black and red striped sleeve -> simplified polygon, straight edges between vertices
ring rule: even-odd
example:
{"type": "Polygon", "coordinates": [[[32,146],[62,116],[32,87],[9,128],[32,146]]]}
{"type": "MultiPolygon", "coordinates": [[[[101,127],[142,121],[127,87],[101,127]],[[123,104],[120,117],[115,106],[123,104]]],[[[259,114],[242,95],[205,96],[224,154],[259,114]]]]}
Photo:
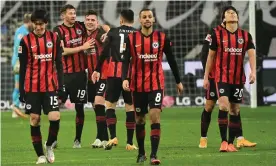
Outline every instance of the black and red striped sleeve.
{"type": "Polygon", "coordinates": [[[175,78],[175,80],[177,84],[181,82],[180,79],[179,69],[178,68],[177,63],[174,56],[172,52],[171,46],[171,42],[169,38],[166,35],[165,37],[164,50],[163,50],[166,55],[167,60],[169,64],[173,74],[175,78]]]}
{"type": "Polygon", "coordinates": [[[18,54],[20,63],[19,80],[19,91],[22,95],[24,92],[25,79],[27,64],[27,58],[28,52],[27,47],[23,39],[22,39],[19,46],[18,50],[18,54]]]}
{"type": "Polygon", "coordinates": [[[63,49],[62,46],[60,39],[57,39],[56,45],[57,51],[57,53],[55,61],[57,71],[58,79],[59,90],[61,90],[63,87],[64,82],[63,77],[63,71],[62,56],[63,49]]]}
{"type": "Polygon", "coordinates": [[[211,34],[211,39],[209,48],[214,51],[216,51],[218,47],[218,45],[215,31],[214,29],[211,34]]]}
{"type": "Polygon", "coordinates": [[[107,38],[105,42],[102,44],[104,44],[103,47],[104,48],[101,54],[97,63],[96,71],[99,72],[101,72],[102,66],[104,62],[104,60],[108,59],[110,56],[111,43],[112,39],[112,30],[113,32],[112,28],[107,34],[107,38]]]}
{"type": "Polygon", "coordinates": [[[123,64],[122,65],[122,80],[124,80],[128,79],[128,73],[130,61],[131,56],[130,53],[130,45],[129,36],[128,36],[125,43],[126,45],[126,50],[124,52],[122,60],[123,64]]]}
{"type": "Polygon", "coordinates": [[[250,33],[248,33],[248,43],[246,51],[250,49],[255,49],[255,47],[252,37],[250,33]]]}

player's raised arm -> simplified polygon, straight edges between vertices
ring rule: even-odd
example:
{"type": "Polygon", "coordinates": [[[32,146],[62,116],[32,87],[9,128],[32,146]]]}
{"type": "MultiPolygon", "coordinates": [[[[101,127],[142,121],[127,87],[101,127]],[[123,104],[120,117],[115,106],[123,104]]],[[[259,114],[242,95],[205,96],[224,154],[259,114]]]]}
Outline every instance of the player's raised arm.
{"type": "Polygon", "coordinates": [[[20,65],[19,76],[19,86],[20,98],[19,98],[21,102],[25,102],[25,93],[24,86],[26,71],[27,63],[27,59],[28,53],[26,45],[23,39],[22,39],[18,48],[18,53],[20,65]]]}
{"type": "Polygon", "coordinates": [[[96,40],[92,39],[82,44],[84,45],[72,48],[66,47],[65,46],[64,40],[62,40],[61,35],[61,33],[57,27],[52,30],[57,33],[60,39],[63,44],[62,43],[63,49],[62,55],[64,56],[67,55],[71,55],[94,47],[95,41],[96,40]]]}
{"type": "Polygon", "coordinates": [[[217,42],[215,33],[213,32],[211,36],[211,40],[210,44],[209,51],[208,55],[205,69],[204,80],[203,87],[206,89],[208,89],[209,85],[209,81],[208,79],[209,73],[210,73],[214,63],[214,59],[216,54],[217,46],[217,42]]]}
{"type": "Polygon", "coordinates": [[[183,89],[183,86],[180,79],[180,76],[178,68],[177,63],[174,56],[172,52],[171,46],[171,42],[167,37],[165,38],[164,53],[166,54],[167,60],[169,64],[173,74],[175,78],[176,84],[177,84],[178,94],[182,93],[183,89]]]}
{"type": "Polygon", "coordinates": [[[256,55],[255,48],[252,38],[251,34],[248,34],[249,37],[248,42],[247,52],[249,57],[249,60],[251,71],[249,78],[249,83],[252,84],[255,82],[256,78],[256,55]]]}
{"type": "Polygon", "coordinates": [[[102,66],[105,60],[110,57],[110,46],[111,44],[110,39],[111,41],[110,35],[106,35],[109,37],[105,40],[104,46],[103,46],[104,48],[101,54],[97,63],[96,70],[94,71],[100,72],[102,68],[102,66]]]}
{"type": "Polygon", "coordinates": [[[125,45],[126,43],[126,51],[125,49],[123,56],[124,54],[123,58],[122,71],[123,89],[125,89],[123,90],[130,91],[129,85],[129,81],[127,77],[129,68],[130,60],[131,57],[129,47],[129,37],[127,37],[126,41],[125,45]]]}

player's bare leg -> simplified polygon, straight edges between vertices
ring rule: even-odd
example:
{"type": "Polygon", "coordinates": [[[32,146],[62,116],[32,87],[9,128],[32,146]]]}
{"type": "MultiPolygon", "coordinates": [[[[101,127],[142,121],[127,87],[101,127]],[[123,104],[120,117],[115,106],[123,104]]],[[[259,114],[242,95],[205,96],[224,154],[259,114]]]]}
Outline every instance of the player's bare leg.
{"type": "Polygon", "coordinates": [[[47,161],[48,159],[49,163],[53,163],[55,161],[55,157],[53,149],[54,149],[53,144],[57,139],[58,131],[59,133],[60,117],[60,112],[58,111],[53,111],[48,113],[48,118],[50,123],[49,130],[48,138],[46,143],[45,146],[47,161]]]}
{"type": "Polygon", "coordinates": [[[206,103],[203,111],[201,117],[201,136],[199,146],[199,148],[207,148],[207,134],[209,126],[211,119],[211,115],[213,110],[216,103],[215,101],[211,100],[206,100],[206,103]]]}
{"type": "Polygon", "coordinates": [[[227,152],[228,143],[227,140],[227,133],[228,119],[229,101],[228,97],[224,96],[220,96],[218,100],[219,104],[218,124],[219,124],[220,133],[222,141],[221,140],[220,152],[227,152]]]}
{"type": "Polygon", "coordinates": [[[30,121],[31,133],[32,143],[36,153],[38,157],[36,164],[43,164],[47,163],[47,160],[44,154],[43,150],[42,141],[42,137],[40,129],[40,115],[31,113],[30,116],[30,121]]]}
{"type": "Polygon", "coordinates": [[[135,120],[136,118],[136,138],[138,146],[138,152],[137,161],[135,162],[139,163],[143,163],[147,159],[145,153],[144,140],[145,142],[145,128],[146,118],[145,114],[137,114],[135,120]]]}
{"type": "Polygon", "coordinates": [[[98,124],[97,132],[100,138],[101,144],[94,145],[97,146],[99,148],[104,147],[102,148],[106,148],[106,147],[108,140],[107,126],[106,121],[105,105],[105,101],[104,97],[100,96],[96,96],[95,99],[95,106],[96,120],[98,124]]]}
{"type": "Polygon", "coordinates": [[[108,101],[106,101],[106,118],[107,126],[109,130],[110,136],[110,141],[108,142],[108,146],[117,146],[118,144],[118,140],[116,136],[116,128],[117,118],[115,113],[116,103],[112,103],[108,101]]]}
{"type": "Polygon", "coordinates": [[[160,138],[161,129],[160,126],[160,119],[161,109],[153,108],[149,110],[149,116],[151,124],[151,135],[150,133],[151,145],[150,164],[153,165],[159,165],[161,163],[159,159],[157,159],[157,152],[159,144],[160,138]]]}
{"type": "Polygon", "coordinates": [[[133,138],[135,127],[135,116],[134,107],[131,103],[131,105],[126,103],[125,105],[126,115],[126,121],[127,137],[127,141],[126,150],[135,150],[139,149],[133,144],[133,138]]]}

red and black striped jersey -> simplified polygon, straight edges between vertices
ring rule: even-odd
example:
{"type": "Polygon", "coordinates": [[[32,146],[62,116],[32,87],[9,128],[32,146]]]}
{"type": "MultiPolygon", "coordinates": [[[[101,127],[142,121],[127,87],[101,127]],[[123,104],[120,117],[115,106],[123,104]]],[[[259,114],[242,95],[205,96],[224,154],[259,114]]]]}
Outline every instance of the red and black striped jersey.
{"type": "Polygon", "coordinates": [[[256,49],[253,43],[251,34],[246,31],[239,28],[233,33],[224,28],[214,30],[211,37],[210,49],[216,51],[216,60],[215,67],[216,71],[215,80],[217,82],[222,82],[232,84],[244,84],[246,80],[245,77],[243,65],[245,54],[249,49],[256,49]]]}
{"type": "MultiPolygon", "coordinates": [[[[203,45],[201,53],[201,60],[203,68],[204,73],[205,71],[205,69],[208,56],[209,52],[209,48],[211,40],[211,34],[213,30],[220,30],[221,28],[225,28],[221,25],[218,25],[218,26],[214,28],[209,32],[208,33],[203,43],[203,45]]],[[[213,67],[209,75],[209,79],[214,79],[215,77],[215,67],[213,67]]]]}
{"type": "Polygon", "coordinates": [[[122,25],[122,26],[115,28],[111,28],[108,33],[107,36],[107,42],[98,64],[97,67],[100,71],[100,69],[104,60],[110,57],[109,65],[108,70],[107,77],[117,77],[121,78],[122,76],[122,57],[125,50],[125,41],[127,38],[129,33],[132,33],[137,30],[136,29],[130,26],[122,25]]]}
{"type": "MultiPolygon", "coordinates": [[[[83,22],[80,22],[76,21],[74,25],[71,27],[67,27],[67,26],[63,24],[58,26],[54,28],[54,32],[56,32],[63,43],[65,48],[73,48],[78,47],[83,45],[83,37],[85,33],[85,28],[83,22]]],[[[63,68],[64,73],[72,73],[81,72],[85,70],[86,68],[84,53],[85,52],[81,51],[80,52],[70,55],[68,55],[62,56],[63,68]]]]}
{"type": "Polygon", "coordinates": [[[164,75],[162,65],[162,61],[163,53],[165,53],[170,66],[175,77],[177,83],[180,83],[180,78],[179,73],[176,62],[172,54],[171,47],[171,42],[163,32],[158,31],[154,31],[148,36],[144,36],[141,31],[135,31],[137,32],[130,33],[126,41],[126,50],[124,55],[123,72],[122,79],[126,79],[128,71],[130,59],[131,59],[131,68],[129,73],[131,73],[130,80],[130,90],[138,92],[149,92],[157,90],[164,90],[164,75]]]}
{"type": "Polygon", "coordinates": [[[32,32],[22,38],[19,48],[18,53],[19,51],[20,67],[20,91],[31,92],[50,92],[58,90],[58,88],[62,87],[63,83],[63,77],[62,62],[61,58],[62,54],[62,48],[61,43],[56,34],[52,32],[46,30],[44,34],[40,37],[36,35],[32,32]]]}
{"type": "MultiPolygon", "coordinates": [[[[101,37],[105,32],[102,28],[98,28],[100,29],[97,29],[89,35],[86,35],[84,38],[84,43],[92,39],[95,39],[95,43],[94,48],[89,49],[84,51],[85,53],[87,63],[88,71],[88,77],[90,81],[92,81],[91,78],[93,71],[95,71],[97,64],[103,50],[103,44],[100,39],[101,37]]],[[[101,75],[101,79],[106,79],[107,72],[108,66],[108,60],[105,60],[101,69],[102,74],[101,75]]]]}

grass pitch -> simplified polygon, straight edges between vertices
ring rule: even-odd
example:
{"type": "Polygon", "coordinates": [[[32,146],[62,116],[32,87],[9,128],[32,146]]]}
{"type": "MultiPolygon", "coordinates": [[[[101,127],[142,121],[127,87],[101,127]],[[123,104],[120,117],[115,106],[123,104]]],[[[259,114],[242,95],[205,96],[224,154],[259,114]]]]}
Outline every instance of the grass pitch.
{"type": "MultiPolygon", "coordinates": [[[[208,149],[198,149],[200,134],[200,120],[202,108],[176,108],[164,109],[161,116],[161,138],[158,155],[162,165],[183,166],[185,165],[190,166],[219,166],[217,165],[230,166],[246,165],[255,166],[276,166],[276,107],[262,107],[255,109],[245,108],[241,108],[241,113],[244,135],[247,139],[258,143],[255,148],[244,148],[235,153],[219,153],[220,140],[217,119],[218,112],[216,108],[212,115],[212,120],[208,134],[208,149]]],[[[119,146],[115,147],[110,151],[106,151],[102,149],[92,149],[90,145],[95,139],[96,132],[95,115],[92,110],[85,111],[85,121],[82,139],[82,149],[72,149],[75,132],[75,113],[72,111],[66,111],[62,112],[60,130],[58,140],[58,148],[55,152],[56,160],[54,165],[67,166],[113,166],[122,166],[137,165],[136,162],[137,151],[125,151],[126,140],[125,117],[125,112],[122,110],[116,110],[118,120],[117,127],[117,136],[119,140],[119,146]]],[[[31,143],[29,120],[17,119],[11,119],[11,112],[3,112],[1,122],[1,164],[7,166],[25,166],[34,165],[37,159],[31,143]]],[[[46,116],[42,116],[41,128],[43,140],[43,144],[47,138],[49,124],[46,116]]],[[[150,131],[148,122],[146,132],[146,154],[150,155],[150,131]]],[[[149,165],[149,159],[148,159],[144,165],[149,165]]],[[[134,137],[134,143],[136,143],[135,135],[134,137]]]]}

